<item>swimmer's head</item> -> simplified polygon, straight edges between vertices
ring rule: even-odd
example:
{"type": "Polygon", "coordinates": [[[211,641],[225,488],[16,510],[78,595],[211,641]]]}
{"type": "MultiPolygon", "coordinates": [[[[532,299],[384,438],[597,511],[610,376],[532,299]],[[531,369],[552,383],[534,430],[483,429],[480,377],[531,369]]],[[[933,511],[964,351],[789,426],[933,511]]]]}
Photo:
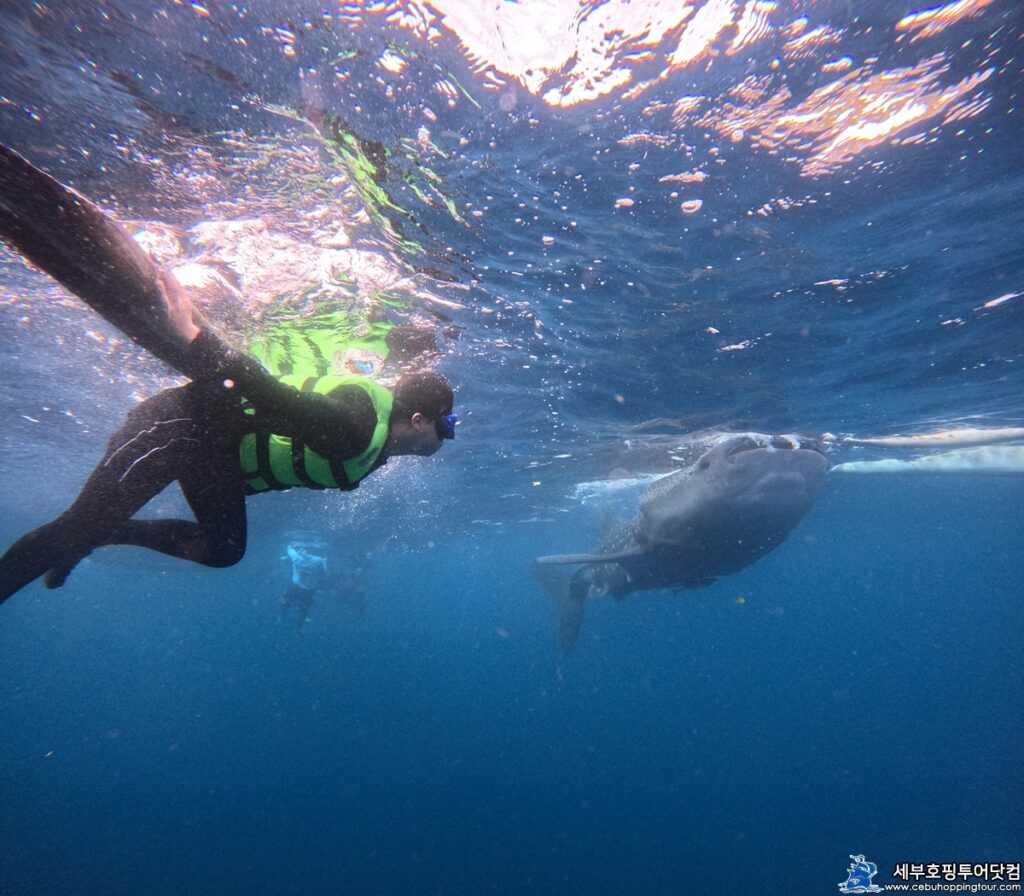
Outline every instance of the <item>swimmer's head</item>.
{"type": "Polygon", "coordinates": [[[435,454],[445,439],[454,438],[454,427],[458,417],[452,413],[453,391],[445,378],[433,371],[422,371],[403,376],[393,389],[393,405],[389,421],[390,433],[390,453],[426,456],[435,454]]]}

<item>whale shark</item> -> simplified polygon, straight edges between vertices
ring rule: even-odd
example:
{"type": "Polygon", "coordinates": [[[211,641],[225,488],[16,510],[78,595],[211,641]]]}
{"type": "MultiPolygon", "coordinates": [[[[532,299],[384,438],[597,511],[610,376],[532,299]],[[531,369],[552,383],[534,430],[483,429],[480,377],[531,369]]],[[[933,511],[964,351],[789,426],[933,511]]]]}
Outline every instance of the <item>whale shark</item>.
{"type": "Polygon", "coordinates": [[[553,598],[559,610],[559,645],[564,653],[577,641],[587,600],[608,596],[621,599],[635,592],[656,589],[691,589],[709,585],[718,578],[744,568],[779,546],[810,509],[830,467],[823,445],[816,440],[797,436],[741,433],[724,435],[691,464],[656,481],[641,495],[636,517],[631,523],[609,517],[596,549],[591,553],[552,555],[536,558],[530,569],[553,598]],[[568,565],[580,567],[570,577],[557,567],[568,565]]]}

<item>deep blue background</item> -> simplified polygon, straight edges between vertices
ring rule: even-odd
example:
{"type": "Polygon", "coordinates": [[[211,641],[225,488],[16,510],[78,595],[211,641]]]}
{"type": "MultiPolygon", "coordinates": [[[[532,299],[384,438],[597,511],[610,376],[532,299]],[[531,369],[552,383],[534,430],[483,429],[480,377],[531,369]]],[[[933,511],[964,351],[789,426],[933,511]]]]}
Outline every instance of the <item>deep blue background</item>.
{"type": "MultiPolygon", "coordinates": [[[[458,282],[433,288],[456,305],[441,367],[457,388],[458,438],[430,463],[406,458],[349,495],[288,494],[251,501],[249,555],[233,570],[196,569],[130,550],[98,550],[57,593],[32,585],[0,608],[0,895],[241,894],[608,894],[834,893],[854,853],[878,864],[881,884],[897,862],[1013,862],[1024,858],[1021,595],[1024,482],[1020,475],[830,476],[811,514],[773,555],[705,590],[592,603],[576,651],[558,656],[554,608],[527,570],[534,556],[592,547],[603,504],[573,499],[574,486],[625,465],[624,448],[706,427],[878,435],[1024,422],[1023,298],[984,308],[994,297],[1023,292],[1019,4],[1001,0],[930,41],[893,40],[893,26],[914,4],[780,3],[775,26],[797,15],[850,26],[840,50],[889,70],[946,51],[945,85],[992,65],[984,113],[937,129],[935,139],[913,146],[879,146],[829,176],[803,178],[792,161],[689,129],[693,151],[620,143],[636,130],[670,127],[642,107],[698,91],[717,98],[751,72],[766,72],[782,38],[671,76],[635,104],[616,98],[556,111],[519,88],[513,110],[503,109],[449,38],[428,48],[388,28],[379,5],[359,29],[319,27],[313,4],[192,5],[15,3],[0,13],[0,139],[125,216],[190,226],[209,217],[264,215],[282,229],[303,225],[303,196],[286,164],[246,167],[246,145],[310,148],[309,132],[267,106],[295,110],[329,60],[354,48],[348,80],[323,95],[326,109],[390,148],[416,137],[430,103],[432,137],[447,155],[423,157],[468,223],[412,199],[418,161],[398,158],[381,182],[424,249],[409,260],[458,282]],[[278,558],[296,530],[328,538],[339,566],[349,550],[369,556],[366,615],[322,599],[301,635],[277,618],[288,572],[278,558]],[[702,214],[683,218],[658,177],[703,165],[702,214]],[[408,69],[390,82],[375,63],[386,45],[407,51],[408,69]],[[451,110],[431,90],[444,75],[467,91],[451,110]],[[782,196],[815,201],[763,218],[749,212],[782,196]],[[272,24],[296,32],[296,57],[282,56],[272,24]]],[[[0,545],[62,511],[130,405],[170,381],[164,371],[7,254],[0,255],[0,545]]],[[[814,57],[784,72],[799,97],[831,80],[814,57]]],[[[358,230],[357,244],[383,251],[385,236],[358,230]]],[[[836,461],[885,454],[842,451],[836,461]]]]}
{"type": "Polygon", "coordinates": [[[1019,596],[1023,484],[1007,477],[880,479],[832,476],[814,511],[783,548],[751,569],[699,592],[592,605],[580,645],[564,662],[554,650],[554,610],[524,571],[529,559],[563,534],[563,525],[520,526],[498,533],[372,551],[372,600],[365,618],[323,602],[301,637],[279,623],[274,602],[285,581],[268,581],[266,560],[275,548],[265,536],[236,571],[195,572],[154,561],[140,585],[138,571],[89,560],[68,594],[27,593],[6,608],[1,641],[6,696],[2,702],[3,886],[8,893],[615,893],[723,893],[762,888],[766,874],[796,892],[829,892],[843,876],[849,852],[864,852],[887,875],[896,861],[1008,861],[1021,849],[1020,633],[1024,615],[1019,596]]]}

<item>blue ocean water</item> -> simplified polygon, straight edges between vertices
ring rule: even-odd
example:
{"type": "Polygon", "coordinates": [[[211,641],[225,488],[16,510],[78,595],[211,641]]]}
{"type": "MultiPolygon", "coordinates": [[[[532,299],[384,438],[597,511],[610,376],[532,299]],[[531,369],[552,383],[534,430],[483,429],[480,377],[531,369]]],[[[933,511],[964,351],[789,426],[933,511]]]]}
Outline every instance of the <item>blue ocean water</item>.
{"type": "MultiPolygon", "coordinates": [[[[189,4],[148,2],[126,5],[4,4],[0,139],[128,221],[157,222],[191,234],[195,258],[216,253],[189,230],[201,222],[261,219],[271,231],[314,243],[329,222],[402,275],[386,287],[436,326],[462,419],[456,440],[432,460],[398,459],[352,494],[289,493],[250,500],[250,550],[237,568],[207,571],[124,548],[97,550],[58,592],[31,585],[0,610],[0,894],[358,894],[835,892],[853,854],[877,863],[884,884],[898,862],[1019,863],[1024,857],[1021,600],[1024,479],[1019,471],[830,476],[810,514],[774,554],[703,589],[592,602],[575,651],[558,654],[555,609],[527,569],[537,555],[592,549],[607,505],[628,516],[643,484],[612,491],[607,477],[665,469],[666,446],[705,428],[880,437],[1021,426],[1024,191],[1020,162],[1021,10],[1009,0],[924,10],[907,3],[680,3],[665,26],[660,5],[618,3],[189,4]],[[328,541],[338,563],[365,558],[366,611],[321,598],[301,633],[278,618],[288,540],[310,536],[328,541]],[[337,159],[341,134],[379,163],[367,177],[337,159]]],[[[64,510],[129,407],[175,378],[6,250],[0,262],[0,377],[4,415],[0,539],[5,545],[64,510]]],[[[248,295],[219,319],[241,341],[266,323],[248,295]]],[[[835,444],[832,461],[915,457],[920,448],[835,444]]],[[[155,511],[181,508],[168,494],[155,511]]]]}

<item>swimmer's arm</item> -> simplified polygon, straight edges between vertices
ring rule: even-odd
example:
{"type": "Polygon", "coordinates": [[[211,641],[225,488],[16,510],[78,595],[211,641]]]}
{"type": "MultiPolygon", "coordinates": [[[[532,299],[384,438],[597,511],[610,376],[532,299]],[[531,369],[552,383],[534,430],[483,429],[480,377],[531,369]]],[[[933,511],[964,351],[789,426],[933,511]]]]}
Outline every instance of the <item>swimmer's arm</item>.
{"type": "Polygon", "coordinates": [[[345,460],[359,455],[369,445],[376,423],[376,416],[370,397],[358,386],[340,390],[331,396],[300,391],[279,381],[265,370],[255,359],[233,350],[211,332],[201,329],[188,347],[183,360],[183,372],[192,379],[216,383],[245,397],[256,410],[270,418],[273,432],[300,438],[321,456],[345,460]]]}
{"type": "Polygon", "coordinates": [[[171,271],[161,271],[158,275],[158,283],[167,305],[167,322],[171,329],[185,345],[189,345],[197,338],[201,331],[193,319],[193,305],[191,298],[171,271]]]}

